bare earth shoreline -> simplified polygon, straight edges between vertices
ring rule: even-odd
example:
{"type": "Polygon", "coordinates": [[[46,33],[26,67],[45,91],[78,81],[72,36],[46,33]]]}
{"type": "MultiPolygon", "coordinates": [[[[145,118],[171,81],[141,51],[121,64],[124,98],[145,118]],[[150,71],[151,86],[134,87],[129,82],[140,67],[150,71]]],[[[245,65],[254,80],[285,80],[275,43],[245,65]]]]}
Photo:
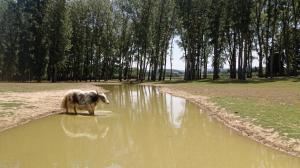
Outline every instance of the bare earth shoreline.
{"type": "MultiPolygon", "coordinates": [[[[25,124],[33,120],[38,119],[49,116],[54,114],[58,114],[64,112],[60,107],[61,101],[64,95],[69,89],[63,89],[59,90],[44,91],[32,92],[6,92],[0,94],[0,102],[21,102],[21,105],[18,107],[13,109],[14,115],[0,116],[0,132],[1,132],[14,127],[25,124]]],[[[89,90],[96,89],[100,91],[104,91],[99,87],[97,87],[91,84],[83,84],[75,89],[89,90]]],[[[2,111],[6,111],[6,109],[0,109],[2,111]]]]}
{"type": "MultiPolygon", "coordinates": [[[[246,136],[260,143],[272,148],[300,158],[300,140],[285,137],[280,135],[273,129],[265,129],[241,118],[231,113],[211,102],[208,97],[197,95],[193,95],[181,90],[172,89],[163,85],[154,85],[160,87],[160,92],[168,93],[188,100],[195,103],[209,115],[221,122],[228,127],[240,133],[241,135],[246,136]]],[[[21,107],[14,110],[15,114],[13,115],[2,117],[0,119],[0,132],[1,132],[14,127],[25,124],[33,120],[38,119],[52,115],[62,113],[63,111],[60,107],[61,100],[63,96],[68,89],[64,89],[58,90],[32,92],[9,92],[0,94],[0,102],[5,101],[11,101],[24,102],[21,107]]],[[[86,84],[77,89],[88,90],[95,89],[104,91],[99,87],[90,84],[86,84]]],[[[151,85],[153,84],[143,84],[146,85],[151,85]]]]}

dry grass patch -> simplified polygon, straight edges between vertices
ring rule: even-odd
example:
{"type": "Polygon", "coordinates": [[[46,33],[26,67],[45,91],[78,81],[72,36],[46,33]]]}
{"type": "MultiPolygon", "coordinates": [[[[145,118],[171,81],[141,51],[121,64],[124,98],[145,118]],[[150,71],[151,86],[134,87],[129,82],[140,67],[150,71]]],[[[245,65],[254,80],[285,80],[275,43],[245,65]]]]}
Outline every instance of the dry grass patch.
{"type": "Polygon", "coordinates": [[[0,83],[0,93],[7,92],[34,92],[43,91],[62,90],[78,88],[86,88],[90,87],[92,83],[87,83],[81,82],[83,83],[0,83]]]}

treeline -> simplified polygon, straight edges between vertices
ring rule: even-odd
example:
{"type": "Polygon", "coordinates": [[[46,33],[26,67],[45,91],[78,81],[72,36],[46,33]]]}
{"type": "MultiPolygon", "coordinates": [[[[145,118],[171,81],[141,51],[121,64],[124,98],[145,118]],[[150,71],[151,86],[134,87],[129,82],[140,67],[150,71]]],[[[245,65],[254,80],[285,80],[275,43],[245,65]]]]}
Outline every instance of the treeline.
{"type": "Polygon", "coordinates": [[[192,0],[182,1],[178,0],[178,20],[182,25],[178,28],[182,41],[182,45],[185,53],[186,69],[185,80],[191,80],[205,78],[207,77],[207,60],[210,55],[212,57],[213,75],[213,79],[218,79],[220,70],[225,63],[230,64],[230,78],[244,80],[252,77],[254,54],[257,53],[259,62],[258,73],[258,77],[266,77],[298,75],[300,68],[300,1],[294,0],[192,0]]]}
{"type": "Polygon", "coordinates": [[[170,38],[174,35],[175,25],[175,2],[171,0],[154,1],[124,0],[73,0],[69,1],[63,0],[1,0],[0,26],[1,50],[0,77],[4,80],[17,80],[26,81],[35,80],[39,81],[46,79],[54,82],[58,80],[68,80],[81,81],[117,78],[121,80],[126,79],[136,78],[140,80],[150,79],[155,80],[165,78],[166,64],[170,38]]]}
{"type": "MultiPolygon", "coordinates": [[[[134,78],[140,80],[165,80],[167,59],[172,63],[174,37],[179,36],[181,40],[177,42],[182,48],[184,52],[185,68],[185,80],[191,80],[207,78],[208,68],[212,63],[213,70],[213,78],[218,80],[220,70],[225,63],[230,63],[230,78],[243,80],[252,76],[254,53],[257,53],[259,62],[258,73],[260,77],[272,77],[282,75],[298,75],[300,67],[300,2],[295,0],[163,0],[27,0],[0,0],[0,76],[1,80],[32,81],[48,80],[54,82],[63,80],[84,81],[116,79],[125,80],[134,78]]],[[[172,76],[172,69],[169,74],[172,76]]]]}

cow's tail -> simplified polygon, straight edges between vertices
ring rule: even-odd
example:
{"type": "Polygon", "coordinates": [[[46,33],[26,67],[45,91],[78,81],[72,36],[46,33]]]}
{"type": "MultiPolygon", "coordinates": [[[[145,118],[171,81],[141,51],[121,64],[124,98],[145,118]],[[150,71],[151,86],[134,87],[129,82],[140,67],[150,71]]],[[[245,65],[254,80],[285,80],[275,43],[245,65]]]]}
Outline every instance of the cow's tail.
{"type": "Polygon", "coordinates": [[[61,108],[63,109],[67,109],[68,99],[68,94],[66,94],[63,98],[63,99],[61,103],[61,108]]]}

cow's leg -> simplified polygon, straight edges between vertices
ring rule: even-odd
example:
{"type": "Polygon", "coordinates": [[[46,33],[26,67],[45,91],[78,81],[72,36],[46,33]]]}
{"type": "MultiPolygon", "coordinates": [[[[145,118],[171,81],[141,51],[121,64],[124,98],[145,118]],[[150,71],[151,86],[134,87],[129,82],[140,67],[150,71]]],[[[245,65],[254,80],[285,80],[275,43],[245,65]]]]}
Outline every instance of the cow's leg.
{"type": "Polygon", "coordinates": [[[87,105],[89,106],[89,110],[88,110],[90,115],[94,115],[94,110],[92,106],[93,105],[87,105]]]}
{"type": "Polygon", "coordinates": [[[90,110],[88,111],[89,113],[89,115],[94,115],[94,112],[90,110]]]}
{"type": "Polygon", "coordinates": [[[68,96],[65,100],[65,103],[66,113],[70,112],[68,111],[69,109],[68,104],[69,100],[68,96]]]}
{"type": "Polygon", "coordinates": [[[76,105],[75,103],[74,105],[74,110],[75,114],[77,114],[76,105]]]}
{"type": "Polygon", "coordinates": [[[65,101],[66,114],[67,112],[68,114],[68,101],[65,101]]]}

